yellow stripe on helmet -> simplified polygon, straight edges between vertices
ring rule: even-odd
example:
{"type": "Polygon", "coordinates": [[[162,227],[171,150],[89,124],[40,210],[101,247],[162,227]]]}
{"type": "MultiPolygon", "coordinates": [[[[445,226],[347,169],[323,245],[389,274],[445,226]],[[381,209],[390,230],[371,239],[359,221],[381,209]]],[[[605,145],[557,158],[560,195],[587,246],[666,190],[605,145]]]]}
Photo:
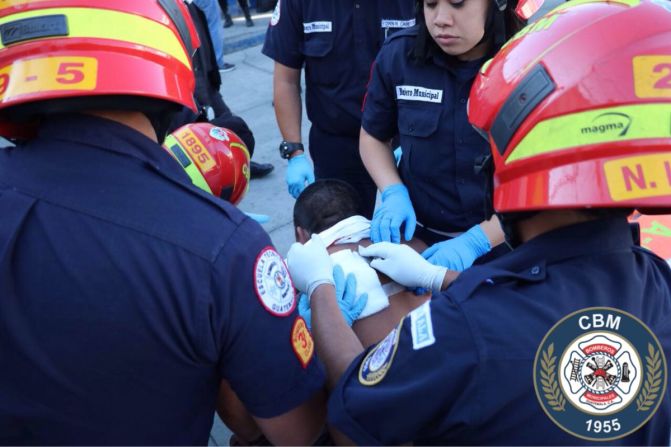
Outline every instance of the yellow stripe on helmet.
{"type": "Polygon", "coordinates": [[[194,185],[208,193],[213,194],[210,187],[191,156],[188,151],[184,150],[179,141],[171,134],[167,136],[163,146],[168,149],[168,151],[182,167],[190,178],[194,185]],[[186,166],[184,164],[180,159],[177,154],[173,153],[173,150],[181,151],[179,155],[187,157],[190,163],[186,166]]]}
{"type": "MultiPolygon", "coordinates": [[[[191,67],[191,58],[186,52],[178,35],[166,25],[144,17],[128,13],[110,10],[87,8],[53,8],[10,15],[0,19],[0,26],[18,20],[59,14],[66,15],[69,33],[67,37],[58,37],[58,39],[77,38],[92,38],[107,39],[125,42],[150,48],[166,53],[183,63],[186,67],[191,67]]],[[[6,48],[0,42],[0,50],[6,48]]]]}
{"type": "Polygon", "coordinates": [[[578,113],[558,117],[540,122],[530,131],[514,149],[506,160],[506,164],[519,160],[576,147],[605,143],[614,143],[642,139],[671,138],[669,131],[669,113],[671,109],[671,105],[667,103],[652,103],[640,105],[621,106],[578,113]]]}

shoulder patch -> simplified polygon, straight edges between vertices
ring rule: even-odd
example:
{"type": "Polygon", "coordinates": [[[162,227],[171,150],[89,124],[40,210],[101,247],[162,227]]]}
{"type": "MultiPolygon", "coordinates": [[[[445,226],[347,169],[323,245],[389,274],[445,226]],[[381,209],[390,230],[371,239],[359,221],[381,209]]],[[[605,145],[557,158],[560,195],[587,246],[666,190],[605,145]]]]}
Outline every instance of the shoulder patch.
{"type": "Polygon", "coordinates": [[[281,1],[283,0],[278,0],[277,4],[273,12],[270,23],[271,26],[274,26],[278,24],[280,20],[281,12],[281,1]]]}
{"type": "Polygon", "coordinates": [[[414,350],[418,350],[432,345],[436,342],[432,324],[430,301],[428,301],[410,313],[411,325],[411,331],[414,350]]]}
{"type": "Polygon", "coordinates": [[[369,386],[375,385],[382,381],[386,375],[391,365],[397,349],[403,322],[402,320],[398,327],[394,329],[365,356],[361,364],[359,371],[359,381],[362,385],[369,386]]]}
{"type": "Polygon", "coordinates": [[[298,316],[293,325],[291,333],[291,344],[294,351],[303,368],[306,368],[312,359],[314,352],[314,342],[305,321],[302,317],[298,316]]]}
{"type": "Polygon", "coordinates": [[[256,294],[264,308],[273,315],[280,317],[287,316],[292,313],[296,305],[296,296],[294,286],[286,266],[280,255],[271,247],[266,247],[261,251],[256,260],[254,271],[254,281],[256,294]]]}

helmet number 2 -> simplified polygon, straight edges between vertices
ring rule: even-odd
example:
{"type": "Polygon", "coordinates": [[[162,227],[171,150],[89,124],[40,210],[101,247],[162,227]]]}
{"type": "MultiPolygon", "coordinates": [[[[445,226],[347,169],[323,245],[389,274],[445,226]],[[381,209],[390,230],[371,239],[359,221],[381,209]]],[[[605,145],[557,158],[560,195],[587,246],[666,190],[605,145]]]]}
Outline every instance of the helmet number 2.
{"type": "Polygon", "coordinates": [[[665,73],[665,75],[654,84],[654,87],[660,89],[671,89],[671,63],[662,63],[664,64],[659,64],[654,67],[653,70],[656,73],[665,73]]]}
{"type": "Polygon", "coordinates": [[[634,56],[633,61],[634,87],[637,98],[671,98],[671,56],[667,55],[646,55],[644,56],[634,56]]]}
{"type": "Polygon", "coordinates": [[[62,84],[77,84],[83,81],[85,77],[85,74],[83,70],[84,66],[84,63],[76,62],[64,62],[59,65],[57,73],[56,81],[62,84]]]}

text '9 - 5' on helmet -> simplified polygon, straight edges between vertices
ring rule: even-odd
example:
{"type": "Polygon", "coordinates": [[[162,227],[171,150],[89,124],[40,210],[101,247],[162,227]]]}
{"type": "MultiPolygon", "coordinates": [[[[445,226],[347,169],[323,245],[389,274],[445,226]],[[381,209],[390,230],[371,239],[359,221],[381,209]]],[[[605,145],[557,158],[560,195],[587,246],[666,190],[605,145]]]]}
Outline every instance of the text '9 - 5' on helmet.
{"type": "Polygon", "coordinates": [[[200,43],[186,6],[181,0],[2,0],[0,6],[0,135],[7,137],[25,136],[27,123],[38,114],[106,108],[127,110],[156,111],[166,106],[186,106],[196,111],[193,95],[195,83],[192,66],[192,58],[200,43]]]}
{"type": "Polygon", "coordinates": [[[230,202],[235,205],[241,201],[248,190],[250,179],[250,155],[244,143],[235,133],[230,130],[207,123],[191,123],[178,129],[168,136],[162,147],[171,154],[188,174],[194,184],[205,191],[230,202]]]}
{"type": "Polygon", "coordinates": [[[469,121],[490,141],[495,171],[493,182],[493,206],[498,213],[552,209],[608,208],[636,208],[656,213],[671,211],[671,2],[664,0],[574,0],[558,7],[514,36],[494,58],[484,65],[472,88],[468,107],[469,121]]]}

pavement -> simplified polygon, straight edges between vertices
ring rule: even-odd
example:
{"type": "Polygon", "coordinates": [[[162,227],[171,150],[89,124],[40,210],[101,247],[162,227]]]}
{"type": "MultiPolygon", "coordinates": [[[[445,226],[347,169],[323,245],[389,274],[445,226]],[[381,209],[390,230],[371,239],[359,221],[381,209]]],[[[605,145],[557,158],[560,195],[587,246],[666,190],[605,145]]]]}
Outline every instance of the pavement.
{"type": "MultiPolygon", "coordinates": [[[[236,65],[235,70],[222,74],[222,96],[233,112],[244,118],[255,135],[256,143],[253,161],[272,163],[275,167],[274,171],[264,178],[252,180],[249,191],[239,206],[243,211],[269,215],[272,219],[263,225],[280,254],[285,255],[294,240],[292,220],[292,211],[295,200],[289,195],[284,179],[287,162],[279,157],[278,146],[282,139],[276,123],[272,99],[272,91],[273,61],[261,53],[261,46],[272,13],[252,15],[256,26],[247,28],[242,17],[234,17],[234,26],[224,29],[225,61],[236,65]]],[[[215,415],[209,445],[228,445],[231,433],[215,415]]],[[[544,7],[532,18],[535,19],[564,0],[546,0],[544,7]]],[[[302,124],[304,140],[308,136],[309,124],[304,109],[302,124]]]]}

